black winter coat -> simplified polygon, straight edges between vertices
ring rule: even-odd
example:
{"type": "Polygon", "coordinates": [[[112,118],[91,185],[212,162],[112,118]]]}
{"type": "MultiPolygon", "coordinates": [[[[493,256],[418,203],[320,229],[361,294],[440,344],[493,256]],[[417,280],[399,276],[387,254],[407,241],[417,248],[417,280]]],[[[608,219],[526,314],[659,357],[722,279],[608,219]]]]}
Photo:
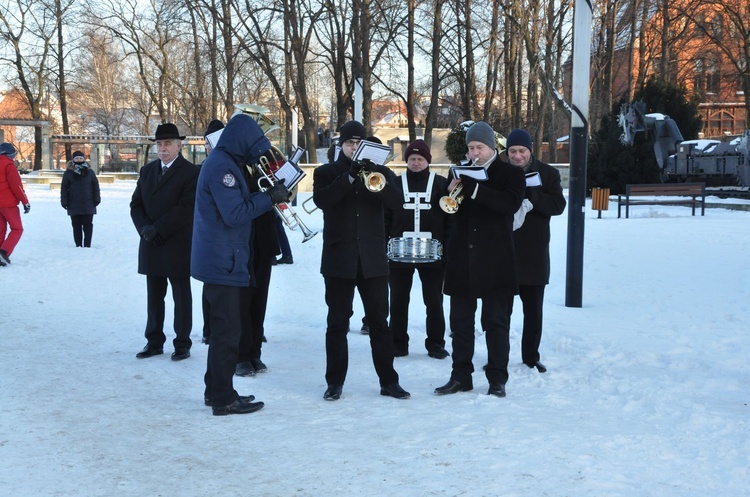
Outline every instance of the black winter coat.
{"type": "Polygon", "coordinates": [[[166,277],[190,277],[190,267],[192,230],[196,188],[199,169],[180,154],[167,171],[164,177],[160,179],[161,160],[157,159],[142,168],[130,205],[131,217],[138,234],[145,225],[154,225],[159,235],[156,241],[148,242],[141,238],[139,247],[138,272],[143,275],[166,277]]]}
{"type": "MultiPolygon", "coordinates": [[[[446,255],[448,238],[454,222],[453,215],[445,213],[439,206],[439,199],[448,194],[447,188],[449,183],[446,177],[436,174],[433,181],[429,202],[430,208],[420,210],[420,232],[430,232],[433,239],[440,241],[444,251],[443,260],[432,263],[415,263],[389,262],[394,267],[430,267],[443,265],[446,255]]],[[[406,176],[409,192],[426,192],[430,173],[429,167],[424,170],[416,173],[409,171],[398,177],[396,184],[401,194],[401,206],[396,209],[390,209],[386,211],[386,226],[389,239],[393,238],[402,237],[404,232],[414,232],[415,210],[403,208],[406,200],[403,196],[403,176],[406,176]]]]}
{"type": "Polygon", "coordinates": [[[75,172],[75,163],[70,162],[67,169],[63,175],[61,186],[61,204],[67,211],[68,215],[72,216],[77,215],[94,215],[97,213],[96,206],[98,206],[101,200],[99,183],[95,173],[89,168],[83,168],[80,175],[75,172]]]}
{"type": "Polygon", "coordinates": [[[522,169],[496,159],[488,167],[488,181],[478,182],[476,198],[472,199],[467,191],[455,217],[455,225],[450,237],[445,272],[444,291],[445,295],[459,295],[477,298],[518,294],[518,289],[512,233],[513,216],[523,201],[525,190],[525,176],[522,169]]]}
{"type": "Polygon", "coordinates": [[[539,172],[542,184],[538,187],[526,187],[526,198],[530,200],[533,205],[533,209],[527,213],[523,225],[514,232],[514,241],[516,253],[516,263],[519,285],[539,286],[548,284],[550,272],[550,257],[549,253],[550,233],[550,217],[562,214],[566,206],[566,201],[562,190],[560,173],[557,169],[532,157],[531,163],[526,172],[539,172]]]}
{"type": "Polygon", "coordinates": [[[403,197],[396,185],[396,175],[386,167],[381,168],[386,173],[387,183],[383,190],[377,193],[368,191],[359,177],[351,183],[349,172],[351,161],[341,152],[336,162],[316,167],[313,176],[313,201],[323,212],[324,221],[321,272],[323,276],[352,279],[357,277],[358,267],[361,263],[364,278],[387,276],[389,271],[386,246],[386,238],[384,218],[384,207],[394,209],[401,205],[403,197]]]}

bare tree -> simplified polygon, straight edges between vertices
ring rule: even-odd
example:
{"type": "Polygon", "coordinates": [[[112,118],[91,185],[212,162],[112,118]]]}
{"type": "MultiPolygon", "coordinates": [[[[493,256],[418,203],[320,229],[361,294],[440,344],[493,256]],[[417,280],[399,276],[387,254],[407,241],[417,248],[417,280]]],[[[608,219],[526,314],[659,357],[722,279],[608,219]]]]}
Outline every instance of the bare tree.
{"type": "MultiPolygon", "coordinates": [[[[38,120],[48,119],[49,115],[44,112],[47,97],[47,83],[53,61],[51,57],[52,46],[57,35],[58,24],[54,5],[45,0],[16,0],[12,3],[0,4],[0,38],[6,42],[6,48],[0,51],[0,60],[14,69],[9,82],[19,84],[33,119],[38,120]]],[[[34,169],[40,169],[42,164],[42,129],[36,126],[34,136],[35,142],[34,169]]]]}

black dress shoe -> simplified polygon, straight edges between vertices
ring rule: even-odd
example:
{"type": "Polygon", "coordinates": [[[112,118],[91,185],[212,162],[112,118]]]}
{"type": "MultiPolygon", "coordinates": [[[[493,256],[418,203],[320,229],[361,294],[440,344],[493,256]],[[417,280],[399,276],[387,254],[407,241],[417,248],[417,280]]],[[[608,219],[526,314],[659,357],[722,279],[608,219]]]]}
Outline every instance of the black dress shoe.
{"type": "Polygon", "coordinates": [[[248,362],[241,362],[236,365],[235,375],[245,377],[254,376],[256,373],[255,367],[254,369],[252,362],[246,361],[248,362]]]}
{"type": "Polygon", "coordinates": [[[201,341],[202,341],[203,344],[209,344],[210,340],[210,336],[203,336],[201,341]]]}
{"type": "Polygon", "coordinates": [[[342,385],[329,385],[323,396],[324,400],[332,401],[339,400],[341,396],[343,387],[342,385]]]}
{"type": "Polygon", "coordinates": [[[406,399],[410,398],[410,393],[404,390],[398,383],[396,383],[389,385],[381,387],[380,394],[384,396],[390,396],[397,399],[406,399]]]}
{"type": "Polygon", "coordinates": [[[453,394],[459,392],[464,392],[469,391],[473,389],[473,385],[464,385],[458,381],[450,379],[446,384],[441,387],[436,388],[434,392],[438,395],[442,395],[453,394]]]}
{"type": "Polygon", "coordinates": [[[362,335],[369,335],[370,331],[370,328],[368,324],[363,324],[360,331],[362,335]]]}
{"type": "Polygon", "coordinates": [[[174,361],[178,361],[186,359],[190,357],[190,353],[189,349],[176,349],[172,355],[171,354],[171,359],[174,361]]]}
{"type": "Polygon", "coordinates": [[[499,397],[504,397],[506,396],[505,385],[501,384],[490,384],[488,392],[488,395],[493,395],[499,397]]]}
{"type": "Polygon", "coordinates": [[[405,357],[409,355],[408,350],[404,349],[395,349],[394,352],[394,357],[405,357]]]}
{"type": "Polygon", "coordinates": [[[282,257],[277,260],[277,264],[293,264],[293,257],[291,256],[287,256],[289,257],[282,257]]]}
{"type": "Polygon", "coordinates": [[[263,408],[265,403],[261,402],[252,402],[241,399],[243,398],[239,398],[226,406],[212,406],[213,415],[217,416],[233,414],[243,414],[255,412],[263,408]]]}
{"type": "Polygon", "coordinates": [[[146,345],[140,352],[136,354],[136,358],[142,359],[143,358],[148,358],[157,355],[163,354],[163,349],[150,346],[146,345]]]}
{"type": "Polygon", "coordinates": [[[428,352],[428,356],[433,358],[440,359],[444,359],[449,356],[449,354],[444,348],[440,348],[440,349],[429,350],[428,352]]]}
{"type": "Polygon", "coordinates": [[[262,360],[258,358],[256,359],[251,359],[251,363],[256,373],[262,373],[267,371],[268,369],[266,365],[261,361],[262,360]]]}
{"type": "Polygon", "coordinates": [[[531,364],[527,363],[525,364],[530,368],[535,368],[537,369],[539,373],[544,373],[548,370],[547,369],[541,362],[537,361],[536,362],[531,364]]]}
{"type": "MultiPolygon", "coordinates": [[[[254,400],[256,396],[252,395],[248,395],[250,396],[239,396],[239,399],[245,401],[250,402],[254,400]]],[[[207,406],[213,406],[213,402],[207,397],[204,397],[204,404],[207,406]]]]}

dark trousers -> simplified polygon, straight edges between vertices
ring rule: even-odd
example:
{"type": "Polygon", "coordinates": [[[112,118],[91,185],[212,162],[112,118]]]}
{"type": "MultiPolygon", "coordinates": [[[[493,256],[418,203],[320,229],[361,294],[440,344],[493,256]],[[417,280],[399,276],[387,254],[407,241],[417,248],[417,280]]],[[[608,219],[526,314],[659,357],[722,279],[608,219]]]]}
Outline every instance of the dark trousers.
{"type": "Polygon", "coordinates": [[[242,288],[240,292],[240,303],[242,330],[239,345],[239,353],[237,362],[247,362],[253,359],[260,359],[261,355],[262,340],[264,333],[264,322],[266,313],[269,287],[272,268],[272,259],[259,260],[255,258],[253,263],[257,287],[250,287],[242,288]]]}
{"type": "Polygon", "coordinates": [[[205,388],[205,397],[211,400],[217,406],[227,405],[237,400],[238,395],[233,386],[233,378],[237,361],[241,330],[240,305],[240,295],[242,288],[230,286],[211,284],[204,284],[204,293],[209,304],[209,323],[211,331],[211,336],[208,349],[207,366],[204,378],[205,388]]]}
{"type": "MultiPolygon", "coordinates": [[[[485,373],[489,383],[504,384],[508,381],[508,368],[510,343],[509,336],[510,315],[514,296],[499,295],[482,298],[481,324],[485,334],[488,357],[485,373]]],[[[472,385],[472,374],[474,370],[472,360],[474,353],[475,339],[474,326],[478,299],[470,297],[452,296],[450,303],[450,324],[453,335],[452,345],[453,349],[452,355],[453,365],[451,379],[466,385],[472,385]]]]}
{"type": "Polygon", "coordinates": [[[73,231],[74,241],[77,247],[91,247],[91,242],[93,230],[93,215],[70,215],[73,231]]]}
{"type": "Polygon", "coordinates": [[[426,309],[426,335],[425,346],[428,351],[443,349],[445,345],[445,321],[443,309],[443,297],[442,290],[443,272],[442,267],[427,267],[418,265],[414,267],[391,267],[389,276],[390,296],[390,328],[393,335],[395,350],[408,351],[409,336],[407,331],[408,327],[408,312],[414,272],[417,271],[421,280],[422,296],[426,309]]]}
{"type": "Polygon", "coordinates": [[[525,364],[532,366],[540,360],[539,348],[542,336],[543,304],[545,285],[533,286],[519,285],[519,295],[522,302],[523,318],[522,351],[522,359],[525,364]]]}
{"type": "Polygon", "coordinates": [[[327,364],[325,377],[328,385],[343,385],[345,380],[348,368],[348,346],[347,335],[349,319],[352,314],[352,306],[355,286],[359,291],[370,328],[369,336],[373,363],[381,386],[389,385],[398,382],[398,375],[393,367],[394,356],[393,339],[387,324],[388,312],[388,284],[386,276],[371,278],[359,276],[355,279],[333,278],[325,277],[325,297],[328,308],[326,340],[326,350],[327,364]]]}
{"type": "Polygon", "coordinates": [[[207,299],[205,292],[205,285],[202,294],[202,307],[203,323],[203,327],[202,334],[203,338],[210,338],[211,333],[209,319],[210,321],[210,305],[207,299]]]}
{"type": "Polygon", "coordinates": [[[285,226],[280,216],[276,213],[276,227],[278,242],[280,247],[281,253],[281,258],[291,258],[292,254],[290,244],[285,230],[285,226]]]}
{"type": "Polygon", "coordinates": [[[169,278],[165,277],[147,276],[147,321],[145,335],[149,345],[156,348],[163,348],[166,338],[164,332],[165,310],[165,299],[168,282],[171,287],[174,304],[174,320],[173,325],[176,336],[173,342],[174,348],[190,349],[192,343],[190,336],[192,325],[192,299],[190,277],[169,278]]]}

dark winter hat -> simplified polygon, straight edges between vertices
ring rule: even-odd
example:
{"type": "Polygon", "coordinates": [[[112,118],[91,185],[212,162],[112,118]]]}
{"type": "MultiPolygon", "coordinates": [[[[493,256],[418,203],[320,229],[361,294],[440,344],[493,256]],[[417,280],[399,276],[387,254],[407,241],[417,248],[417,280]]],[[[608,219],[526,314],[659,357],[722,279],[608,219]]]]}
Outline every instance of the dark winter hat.
{"type": "Polygon", "coordinates": [[[476,122],[467,129],[466,134],[466,145],[473,141],[477,141],[485,144],[489,147],[495,149],[497,148],[494,130],[485,122],[479,121],[481,122],[476,122]]]}
{"type": "Polygon", "coordinates": [[[179,134],[177,127],[172,123],[164,123],[157,126],[154,139],[149,138],[150,141],[166,140],[175,139],[184,140],[185,136],[179,134]]]}
{"type": "Polygon", "coordinates": [[[353,121],[349,121],[342,126],[340,130],[339,145],[341,145],[349,140],[364,140],[366,137],[366,131],[364,126],[360,122],[352,120],[353,121]]]}
{"type": "Polygon", "coordinates": [[[5,142],[1,143],[0,144],[0,155],[4,155],[10,158],[10,159],[14,159],[16,155],[17,152],[15,148],[12,144],[5,142]]]}
{"type": "Polygon", "coordinates": [[[522,129],[515,129],[506,137],[506,149],[515,146],[522,146],[526,148],[530,151],[533,151],[532,144],[532,139],[529,133],[522,129]]]}
{"type": "Polygon", "coordinates": [[[432,158],[430,150],[426,142],[421,139],[417,139],[408,145],[404,153],[404,161],[408,160],[409,156],[416,154],[422,156],[426,160],[428,164],[431,163],[432,158]]]}
{"type": "Polygon", "coordinates": [[[216,119],[213,119],[209,124],[204,134],[204,138],[212,133],[224,128],[224,124],[220,120],[216,119]]]}
{"type": "Polygon", "coordinates": [[[367,137],[366,140],[367,141],[378,144],[382,144],[382,141],[377,137],[373,135],[374,136],[367,137]]]}
{"type": "Polygon", "coordinates": [[[83,152],[81,151],[74,151],[72,155],[72,160],[75,161],[75,159],[80,157],[82,159],[85,161],[85,156],[83,152]]]}

